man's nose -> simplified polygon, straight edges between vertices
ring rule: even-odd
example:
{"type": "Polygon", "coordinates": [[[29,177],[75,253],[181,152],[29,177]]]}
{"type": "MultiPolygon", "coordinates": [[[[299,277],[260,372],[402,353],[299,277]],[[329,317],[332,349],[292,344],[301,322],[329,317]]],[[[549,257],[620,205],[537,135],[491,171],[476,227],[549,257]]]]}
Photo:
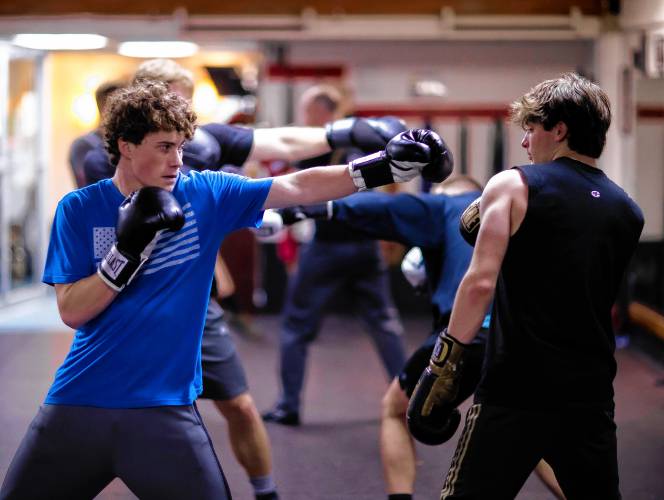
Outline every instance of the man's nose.
{"type": "Polygon", "coordinates": [[[183,155],[183,151],[180,149],[175,149],[174,158],[172,159],[174,164],[175,162],[178,166],[182,166],[183,164],[183,159],[182,161],[183,155]]]}

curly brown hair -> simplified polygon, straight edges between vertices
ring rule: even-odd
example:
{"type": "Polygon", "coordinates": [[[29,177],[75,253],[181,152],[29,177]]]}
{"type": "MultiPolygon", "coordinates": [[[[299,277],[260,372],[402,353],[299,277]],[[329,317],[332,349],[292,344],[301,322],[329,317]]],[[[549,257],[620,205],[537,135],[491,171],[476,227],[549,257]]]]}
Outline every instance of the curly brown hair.
{"type": "Polygon", "coordinates": [[[115,92],[109,99],[103,125],[105,144],[111,163],[117,167],[120,157],[118,142],[120,139],[139,145],[147,134],[162,131],[176,131],[184,134],[185,138],[189,140],[193,137],[197,118],[188,101],[177,94],[169,91],[166,85],[160,82],[139,82],[127,88],[115,92]]]}
{"type": "Polygon", "coordinates": [[[569,148],[578,153],[595,158],[600,156],[606,141],[606,134],[611,122],[611,112],[609,99],[605,92],[597,85],[575,73],[566,73],[557,79],[547,80],[538,84],[527,93],[512,103],[510,113],[513,122],[525,128],[527,124],[540,123],[545,130],[550,130],[561,121],[566,124],[568,131],[567,139],[569,148]]]}

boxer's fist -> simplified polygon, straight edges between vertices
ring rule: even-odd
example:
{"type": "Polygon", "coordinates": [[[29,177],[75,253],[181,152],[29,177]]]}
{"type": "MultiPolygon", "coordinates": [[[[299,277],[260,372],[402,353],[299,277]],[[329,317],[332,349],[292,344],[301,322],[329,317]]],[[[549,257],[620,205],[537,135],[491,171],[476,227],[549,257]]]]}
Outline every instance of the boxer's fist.
{"type": "Polygon", "coordinates": [[[440,136],[433,131],[424,129],[416,129],[417,133],[414,134],[417,141],[428,145],[431,151],[431,160],[422,170],[421,176],[427,181],[437,183],[444,181],[453,172],[453,156],[440,136]]]}
{"type": "Polygon", "coordinates": [[[408,429],[414,437],[425,444],[439,444],[449,439],[454,433],[459,423],[460,415],[456,408],[461,401],[459,397],[459,391],[464,365],[464,360],[468,347],[447,334],[446,328],[439,335],[428,366],[422,374],[416,386],[410,399],[407,414],[408,429]]]}
{"type": "Polygon", "coordinates": [[[98,273],[108,286],[116,291],[120,291],[131,282],[138,271],[149,257],[159,234],[165,230],[177,231],[184,225],[184,215],[178,202],[170,192],[164,189],[156,187],[145,187],[132,193],[123,201],[118,210],[118,221],[116,227],[116,242],[100,263],[98,273]]]}
{"type": "Polygon", "coordinates": [[[284,225],[292,225],[305,219],[324,220],[330,220],[332,217],[332,201],[329,202],[310,205],[300,205],[282,208],[277,210],[281,217],[284,225]]]}
{"type": "Polygon", "coordinates": [[[384,150],[352,161],[349,165],[349,172],[357,188],[362,190],[396,182],[406,182],[427,171],[427,179],[436,182],[441,182],[452,172],[452,164],[451,155],[438,135],[433,131],[422,129],[412,129],[397,135],[391,139],[384,150]]]}
{"type": "Polygon", "coordinates": [[[255,228],[251,228],[258,242],[265,243],[277,243],[281,241],[285,235],[284,230],[284,223],[281,216],[277,210],[267,209],[263,215],[261,227],[255,228]]]}
{"type": "Polygon", "coordinates": [[[465,241],[472,246],[475,246],[480,227],[480,205],[481,197],[478,197],[468,206],[460,216],[459,227],[460,232],[465,241]]]}
{"type": "Polygon", "coordinates": [[[359,148],[363,153],[368,154],[384,149],[387,143],[397,134],[407,130],[405,124],[401,119],[391,116],[377,118],[347,118],[326,124],[326,132],[328,143],[332,149],[345,148],[359,148]]]}

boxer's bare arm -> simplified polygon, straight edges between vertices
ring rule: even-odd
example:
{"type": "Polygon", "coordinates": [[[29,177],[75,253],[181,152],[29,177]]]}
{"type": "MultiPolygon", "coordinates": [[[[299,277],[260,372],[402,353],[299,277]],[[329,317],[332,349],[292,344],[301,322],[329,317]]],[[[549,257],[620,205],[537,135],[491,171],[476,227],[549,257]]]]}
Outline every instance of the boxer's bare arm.
{"type": "Polygon", "coordinates": [[[59,312],[62,320],[67,326],[76,329],[105,310],[119,293],[113,290],[96,273],[73,283],[54,285],[59,312]]]}
{"type": "Polygon", "coordinates": [[[493,297],[497,279],[511,235],[515,233],[523,218],[527,204],[527,186],[517,170],[508,170],[495,175],[487,185],[481,198],[481,223],[477,240],[469,268],[458,289],[448,330],[456,339],[463,343],[470,343],[480,328],[493,297]]]}
{"type": "Polygon", "coordinates": [[[339,165],[327,167],[317,167],[275,178],[263,208],[279,208],[295,205],[309,205],[346,196],[358,190],[362,190],[396,182],[406,182],[421,174],[425,179],[439,182],[450,174],[452,167],[449,152],[441,138],[432,131],[423,129],[413,129],[401,133],[391,139],[384,150],[352,161],[349,165],[339,165]]]}
{"type": "Polygon", "coordinates": [[[290,162],[323,155],[331,150],[326,137],[325,129],[321,127],[279,127],[279,128],[254,129],[253,143],[251,151],[247,160],[284,160],[290,162]]]}
{"type": "Polygon", "coordinates": [[[348,165],[337,165],[326,167],[316,167],[285,175],[274,178],[270,191],[263,208],[280,208],[300,204],[306,205],[338,198],[354,193],[357,189],[348,171],[348,165]]]}

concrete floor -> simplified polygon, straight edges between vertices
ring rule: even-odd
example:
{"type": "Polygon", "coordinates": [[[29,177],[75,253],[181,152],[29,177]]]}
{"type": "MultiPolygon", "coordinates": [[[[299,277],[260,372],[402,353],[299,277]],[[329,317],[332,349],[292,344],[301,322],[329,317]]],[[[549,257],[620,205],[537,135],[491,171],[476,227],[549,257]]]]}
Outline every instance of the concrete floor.
{"type": "MultiPolygon", "coordinates": [[[[320,337],[311,347],[302,426],[297,429],[268,424],[273,447],[274,473],[283,500],[319,500],[335,499],[377,500],[384,497],[378,446],[380,400],[388,382],[367,335],[362,334],[360,323],[349,317],[329,316],[320,337]]],[[[69,348],[72,332],[59,323],[52,299],[47,298],[28,307],[0,310],[0,399],[3,403],[0,413],[0,482],[4,476],[14,451],[43,398],[55,371],[69,348]]],[[[664,369],[635,349],[627,348],[618,352],[619,371],[616,381],[619,460],[623,498],[627,500],[664,500],[664,369]]],[[[249,378],[252,393],[261,411],[271,406],[277,395],[277,349],[278,317],[256,316],[251,327],[261,336],[235,338],[249,378]]],[[[249,500],[253,497],[244,473],[231,454],[224,421],[208,401],[201,401],[199,405],[236,499],[249,500]]],[[[455,438],[450,443],[437,447],[418,446],[419,459],[416,498],[436,499],[454,450],[455,438]]],[[[428,332],[428,318],[405,318],[408,348],[413,349],[428,332]]],[[[553,498],[537,480],[531,477],[517,498],[539,500],[553,498]]],[[[115,480],[96,498],[103,499],[135,499],[122,482],[115,480]]]]}

